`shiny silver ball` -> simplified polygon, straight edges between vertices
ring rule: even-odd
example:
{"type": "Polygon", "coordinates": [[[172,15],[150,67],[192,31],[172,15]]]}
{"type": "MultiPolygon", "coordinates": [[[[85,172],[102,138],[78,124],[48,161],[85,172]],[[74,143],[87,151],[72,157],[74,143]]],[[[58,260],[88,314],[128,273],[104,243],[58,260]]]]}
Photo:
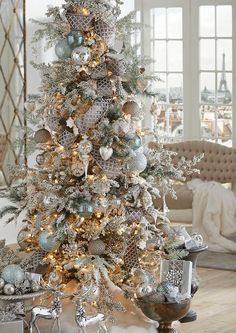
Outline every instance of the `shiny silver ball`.
{"type": "Polygon", "coordinates": [[[90,61],[91,57],[91,52],[89,48],[87,47],[81,46],[74,49],[71,56],[74,61],[78,64],[80,65],[84,65],[88,63],[90,61]]]}
{"type": "Polygon", "coordinates": [[[15,293],[15,289],[14,285],[10,284],[7,284],[5,285],[3,290],[5,295],[13,295],[15,293]]]}
{"type": "Polygon", "coordinates": [[[130,157],[126,164],[126,167],[129,172],[140,173],[146,169],[147,165],[147,160],[146,156],[142,153],[141,152],[137,152],[134,156],[130,157]]]}
{"type": "Polygon", "coordinates": [[[2,289],[3,288],[5,284],[5,280],[2,278],[0,278],[0,289],[2,289]]]}

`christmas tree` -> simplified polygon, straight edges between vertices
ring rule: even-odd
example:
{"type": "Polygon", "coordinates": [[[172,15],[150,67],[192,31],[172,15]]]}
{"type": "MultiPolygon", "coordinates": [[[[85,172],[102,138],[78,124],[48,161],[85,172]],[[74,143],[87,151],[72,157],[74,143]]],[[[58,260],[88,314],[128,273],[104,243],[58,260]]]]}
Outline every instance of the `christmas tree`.
{"type": "Polygon", "coordinates": [[[170,232],[170,228],[165,214],[154,207],[153,200],[161,194],[172,192],[171,179],[182,179],[184,175],[190,173],[197,159],[193,163],[182,160],[175,166],[172,159],[173,155],[162,147],[151,149],[142,146],[143,133],[140,124],[143,114],[132,93],[145,78],[143,68],[134,68],[134,64],[124,57],[125,50],[116,46],[116,24],[119,13],[120,0],[66,0],[62,8],[54,7],[49,9],[47,15],[51,20],[38,33],[38,37],[47,32],[50,45],[55,44],[55,52],[58,59],[50,64],[35,65],[42,73],[42,95],[34,112],[38,121],[39,128],[33,137],[40,152],[36,157],[37,167],[29,169],[16,168],[13,175],[21,182],[11,190],[10,196],[21,203],[18,207],[6,207],[2,214],[9,212],[17,217],[25,210],[24,226],[18,235],[18,244],[22,250],[34,254],[23,263],[28,270],[35,269],[39,263],[49,267],[43,277],[45,281],[55,276],[66,284],[72,280],[76,280],[78,291],[89,285],[93,285],[100,291],[97,295],[97,305],[105,313],[117,308],[117,304],[111,301],[106,284],[109,280],[122,289],[128,297],[133,298],[138,294],[155,288],[158,282],[160,258],[178,258],[182,252],[176,250],[176,240],[170,232]],[[126,67],[132,68],[133,75],[127,74],[126,67]]]}

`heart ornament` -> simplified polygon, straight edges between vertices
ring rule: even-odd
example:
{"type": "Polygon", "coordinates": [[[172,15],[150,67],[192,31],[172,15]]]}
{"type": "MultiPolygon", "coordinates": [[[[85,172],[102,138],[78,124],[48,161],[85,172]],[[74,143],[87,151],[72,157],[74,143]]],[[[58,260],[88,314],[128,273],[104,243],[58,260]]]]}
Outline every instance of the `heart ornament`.
{"type": "Polygon", "coordinates": [[[100,148],[99,151],[101,156],[104,161],[106,161],[111,157],[113,153],[113,149],[110,147],[104,147],[104,146],[100,148]]]}

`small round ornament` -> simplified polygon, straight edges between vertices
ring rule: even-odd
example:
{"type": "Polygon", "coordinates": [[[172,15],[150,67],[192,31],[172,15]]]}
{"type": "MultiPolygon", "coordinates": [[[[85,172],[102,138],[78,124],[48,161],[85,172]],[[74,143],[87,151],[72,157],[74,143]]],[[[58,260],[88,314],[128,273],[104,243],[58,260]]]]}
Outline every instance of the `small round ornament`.
{"type": "Polygon", "coordinates": [[[68,44],[66,39],[59,40],[55,47],[55,52],[57,56],[60,60],[64,60],[71,57],[71,49],[69,45],[68,44]]]}
{"type": "Polygon", "coordinates": [[[77,208],[78,214],[79,214],[81,218],[82,217],[88,218],[92,216],[94,211],[94,208],[92,203],[87,201],[83,201],[85,202],[80,202],[77,208]]]}
{"type": "Polygon", "coordinates": [[[130,157],[127,162],[126,165],[127,170],[131,172],[138,173],[140,173],[146,169],[147,165],[147,160],[146,156],[142,153],[138,152],[137,151],[135,155],[130,157]]]}
{"type": "Polygon", "coordinates": [[[38,165],[43,165],[45,162],[45,155],[43,154],[38,154],[36,157],[36,161],[38,165]]]}
{"type": "Polygon", "coordinates": [[[91,57],[91,52],[89,48],[84,46],[81,46],[74,49],[71,56],[74,61],[80,65],[84,65],[88,63],[90,61],[91,57]]]}
{"type": "Polygon", "coordinates": [[[44,196],[43,203],[45,208],[48,209],[49,209],[56,206],[59,198],[58,197],[56,194],[50,193],[51,194],[47,194],[44,196]]]}
{"type": "Polygon", "coordinates": [[[78,145],[78,151],[79,151],[81,155],[87,155],[92,152],[93,147],[92,143],[86,138],[88,137],[84,137],[83,140],[80,141],[78,145]]]}
{"type": "Polygon", "coordinates": [[[135,150],[139,149],[142,145],[142,141],[141,137],[135,134],[131,134],[124,137],[126,138],[124,138],[125,142],[129,145],[128,146],[134,150],[135,150]]]}
{"type": "Polygon", "coordinates": [[[57,250],[60,246],[61,244],[59,240],[55,238],[55,236],[50,234],[49,232],[45,231],[39,235],[39,245],[41,249],[47,252],[49,252],[57,250]]]}
{"type": "Polygon", "coordinates": [[[34,139],[36,143],[41,143],[41,144],[45,143],[49,143],[51,140],[51,135],[49,131],[43,128],[44,129],[41,129],[35,132],[34,139]]]}
{"type": "Polygon", "coordinates": [[[74,176],[79,177],[83,176],[85,171],[85,169],[84,165],[81,161],[77,161],[73,163],[72,162],[71,168],[71,172],[74,176]]]}
{"type": "Polygon", "coordinates": [[[4,287],[3,291],[5,295],[9,295],[9,296],[14,294],[15,293],[15,289],[14,285],[9,283],[10,284],[6,284],[4,287]]]}
{"type": "Polygon", "coordinates": [[[122,111],[127,115],[131,115],[131,117],[139,117],[141,112],[139,105],[134,101],[128,101],[126,102],[125,102],[122,108],[122,111]]]}
{"type": "Polygon", "coordinates": [[[55,271],[54,271],[50,273],[49,276],[49,284],[57,284],[59,285],[62,281],[62,276],[59,272],[55,271]]]}
{"type": "Polygon", "coordinates": [[[99,239],[95,239],[97,240],[91,240],[88,245],[88,250],[91,255],[103,255],[105,251],[106,247],[105,243],[101,240],[99,239]]]}
{"type": "Polygon", "coordinates": [[[67,36],[67,42],[71,49],[73,49],[82,45],[84,38],[83,39],[83,34],[78,30],[74,30],[70,32],[67,36]]]}
{"type": "Polygon", "coordinates": [[[147,285],[141,285],[143,286],[139,286],[136,292],[137,296],[139,297],[143,297],[149,294],[154,292],[153,288],[151,287],[153,286],[147,285]]]}
{"type": "Polygon", "coordinates": [[[0,289],[2,289],[3,288],[5,284],[5,280],[2,278],[0,278],[0,289]]]}
{"type": "Polygon", "coordinates": [[[25,278],[25,274],[23,270],[19,265],[12,264],[7,266],[2,270],[1,276],[7,283],[14,284],[17,282],[19,283],[23,281],[25,278]]]}

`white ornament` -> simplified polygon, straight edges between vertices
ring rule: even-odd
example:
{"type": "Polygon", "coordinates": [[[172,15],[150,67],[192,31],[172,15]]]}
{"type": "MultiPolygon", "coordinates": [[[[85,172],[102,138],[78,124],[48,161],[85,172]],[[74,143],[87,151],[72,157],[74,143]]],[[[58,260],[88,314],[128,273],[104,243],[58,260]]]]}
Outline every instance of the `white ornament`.
{"type": "Polygon", "coordinates": [[[111,157],[113,153],[113,149],[110,147],[104,147],[104,146],[100,148],[99,151],[101,156],[104,161],[106,161],[111,157]]]}

